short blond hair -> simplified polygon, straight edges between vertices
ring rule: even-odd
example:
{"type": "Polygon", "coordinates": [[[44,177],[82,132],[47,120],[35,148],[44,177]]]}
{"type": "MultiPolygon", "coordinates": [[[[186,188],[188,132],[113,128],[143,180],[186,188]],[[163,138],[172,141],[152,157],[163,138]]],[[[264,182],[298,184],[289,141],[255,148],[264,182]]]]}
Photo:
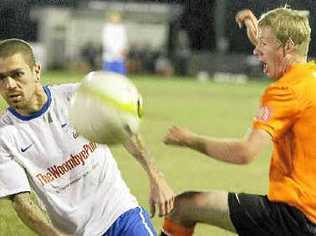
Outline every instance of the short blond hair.
{"type": "Polygon", "coordinates": [[[298,54],[305,56],[307,56],[309,46],[311,38],[311,28],[309,22],[309,11],[295,10],[285,7],[282,8],[277,8],[273,10],[269,11],[261,16],[258,22],[258,27],[270,27],[273,33],[283,46],[290,40],[294,43],[298,54]]]}

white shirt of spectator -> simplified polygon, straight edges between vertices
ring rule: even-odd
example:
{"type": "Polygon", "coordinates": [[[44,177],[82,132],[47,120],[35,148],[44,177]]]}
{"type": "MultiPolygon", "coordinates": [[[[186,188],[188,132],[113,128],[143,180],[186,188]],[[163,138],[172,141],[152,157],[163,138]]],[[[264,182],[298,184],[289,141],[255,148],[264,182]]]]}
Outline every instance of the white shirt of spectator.
{"type": "Polygon", "coordinates": [[[124,53],[127,49],[128,45],[126,31],[125,26],[121,23],[109,23],[111,22],[104,24],[103,33],[103,61],[109,61],[107,62],[124,60],[124,53]]]}

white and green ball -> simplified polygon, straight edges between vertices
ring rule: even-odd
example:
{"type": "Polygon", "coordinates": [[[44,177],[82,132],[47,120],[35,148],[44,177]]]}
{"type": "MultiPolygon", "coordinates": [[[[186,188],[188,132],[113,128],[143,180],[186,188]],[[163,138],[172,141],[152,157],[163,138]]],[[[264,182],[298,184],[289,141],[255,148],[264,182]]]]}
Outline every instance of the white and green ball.
{"type": "Polygon", "coordinates": [[[143,112],[142,99],[140,94],[134,84],[127,78],[125,76],[113,73],[100,71],[96,71],[88,74],[82,81],[80,86],[74,95],[71,101],[70,112],[70,121],[79,134],[92,141],[99,143],[111,145],[125,143],[127,139],[138,132],[141,117],[143,112]]]}

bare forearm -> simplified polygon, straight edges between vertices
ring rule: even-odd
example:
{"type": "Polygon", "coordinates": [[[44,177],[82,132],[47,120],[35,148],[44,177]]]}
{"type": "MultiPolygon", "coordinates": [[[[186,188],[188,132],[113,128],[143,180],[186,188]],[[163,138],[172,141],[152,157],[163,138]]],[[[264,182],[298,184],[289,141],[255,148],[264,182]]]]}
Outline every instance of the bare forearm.
{"type": "Polygon", "coordinates": [[[29,193],[22,193],[13,197],[13,205],[18,215],[24,223],[39,235],[52,236],[59,236],[61,235],[49,222],[47,217],[42,211],[32,200],[29,193]]]}
{"type": "Polygon", "coordinates": [[[125,147],[129,153],[133,155],[135,159],[139,162],[151,180],[152,179],[161,176],[161,173],[156,166],[153,161],[144,145],[144,144],[140,136],[136,135],[130,139],[128,143],[125,144],[125,147]]]}
{"type": "Polygon", "coordinates": [[[257,45],[257,41],[258,25],[258,21],[256,17],[252,12],[251,10],[247,9],[246,9],[238,12],[235,19],[238,24],[240,28],[244,25],[246,26],[247,34],[248,37],[251,43],[255,46],[257,45]]]}
{"type": "Polygon", "coordinates": [[[151,216],[155,216],[156,208],[159,209],[159,216],[163,216],[170,213],[173,208],[174,204],[175,194],[169,186],[161,173],[155,165],[148,152],[145,148],[144,144],[141,138],[137,135],[136,135],[126,143],[125,147],[129,153],[133,155],[133,156],[141,165],[146,172],[149,178],[150,188],[150,195],[149,199],[151,216]]]}
{"type": "Polygon", "coordinates": [[[191,148],[215,159],[225,162],[236,164],[245,164],[249,162],[249,153],[247,153],[245,146],[243,141],[238,139],[223,139],[213,138],[192,134],[191,136],[186,138],[183,142],[184,146],[191,148]]]}
{"type": "Polygon", "coordinates": [[[168,145],[182,146],[190,148],[200,152],[218,160],[235,164],[247,164],[253,160],[254,160],[257,155],[269,144],[271,145],[271,136],[265,130],[255,129],[250,129],[247,133],[243,139],[224,139],[202,136],[196,134],[186,129],[174,126],[169,129],[167,134],[164,139],[164,143],[168,145]]]}

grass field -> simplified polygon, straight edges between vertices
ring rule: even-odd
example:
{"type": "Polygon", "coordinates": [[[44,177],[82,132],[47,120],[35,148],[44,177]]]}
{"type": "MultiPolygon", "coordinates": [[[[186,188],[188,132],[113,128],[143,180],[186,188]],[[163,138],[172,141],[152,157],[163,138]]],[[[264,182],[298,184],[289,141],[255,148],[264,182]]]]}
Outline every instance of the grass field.
{"type": "MultiPolygon", "coordinates": [[[[243,135],[251,124],[252,117],[255,114],[260,94],[265,87],[265,83],[251,82],[243,85],[229,84],[218,84],[211,82],[199,82],[189,79],[175,79],[169,80],[152,77],[137,77],[133,79],[144,97],[145,115],[141,130],[147,145],[155,159],[158,166],[164,173],[170,184],[177,193],[187,190],[201,190],[220,189],[230,191],[240,191],[258,193],[266,193],[267,185],[267,176],[270,151],[266,152],[254,162],[247,166],[235,166],[215,161],[193,151],[164,146],[161,141],[169,126],[176,125],[186,127],[198,133],[220,137],[239,137],[243,135]]],[[[121,147],[114,147],[113,151],[121,169],[122,173],[130,188],[144,207],[148,209],[148,183],[145,175],[138,164],[121,147]]],[[[0,236],[29,236],[34,235],[17,217],[9,202],[5,200],[0,200],[0,236]]],[[[78,81],[83,77],[79,74],[53,72],[42,75],[44,83],[58,83],[78,81]]],[[[233,234],[208,226],[201,225],[196,228],[196,236],[228,236],[233,234]]],[[[161,220],[157,216],[153,220],[157,231],[160,227],[161,220]]]]}

